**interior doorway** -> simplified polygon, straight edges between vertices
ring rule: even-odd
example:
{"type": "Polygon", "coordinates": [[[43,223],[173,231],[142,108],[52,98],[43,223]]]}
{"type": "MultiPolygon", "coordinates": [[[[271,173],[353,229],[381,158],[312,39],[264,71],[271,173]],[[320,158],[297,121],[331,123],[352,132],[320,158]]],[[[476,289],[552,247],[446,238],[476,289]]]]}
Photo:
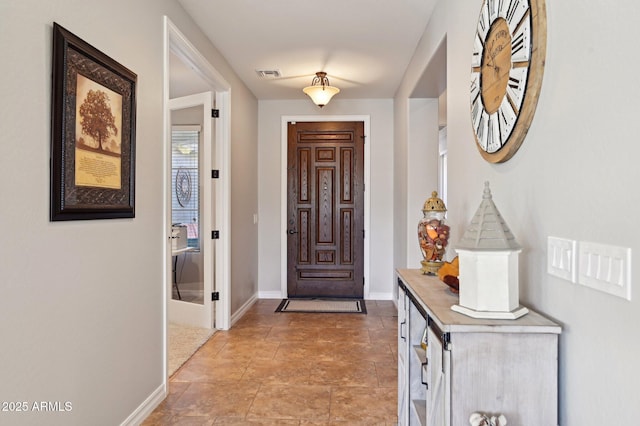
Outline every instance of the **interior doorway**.
{"type": "MultiPolygon", "coordinates": [[[[230,325],[230,226],[230,110],[230,86],[222,76],[199,52],[165,15],[164,20],[164,128],[165,176],[164,221],[165,225],[163,233],[165,259],[164,268],[163,297],[165,302],[164,321],[164,353],[165,367],[168,363],[168,325],[170,306],[173,301],[174,258],[172,247],[172,182],[175,178],[172,172],[171,155],[171,113],[170,102],[172,98],[184,97],[203,92],[212,92],[214,96],[207,106],[202,106],[202,114],[211,118],[214,109],[218,109],[219,115],[211,131],[213,143],[211,147],[213,157],[209,169],[203,175],[213,178],[212,170],[219,170],[218,178],[209,182],[213,188],[207,192],[208,200],[206,209],[215,219],[216,228],[219,232],[219,238],[212,242],[214,229],[206,229],[204,225],[199,231],[201,243],[210,244],[209,259],[202,260],[216,266],[210,278],[202,277],[211,283],[212,289],[214,281],[219,300],[213,303],[211,291],[203,289],[203,305],[215,304],[215,313],[211,310],[211,320],[207,321],[208,327],[223,330],[229,329],[230,325]]],[[[168,377],[166,367],[164,373],[164,383],[166,384],[168,377]]]]}

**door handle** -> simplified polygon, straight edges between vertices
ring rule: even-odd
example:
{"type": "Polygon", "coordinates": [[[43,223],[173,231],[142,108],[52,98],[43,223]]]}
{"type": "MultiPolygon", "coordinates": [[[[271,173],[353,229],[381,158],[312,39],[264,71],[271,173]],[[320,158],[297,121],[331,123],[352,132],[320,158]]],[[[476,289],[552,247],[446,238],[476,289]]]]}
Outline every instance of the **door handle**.
{"type": "Polygon", "coordinates": [[[428,363],[428,359],[427,362],[421,363],[421,367],[420,372],[421,383],[427,387],[428,390],[429,386],[428,388],[428,382],[425,381],[424,377],[425,367],[427,367],[428,363]]]}
{"type": "Polygon", "coordinates": [[[290,229],[287,231],[289,235],[292,235],[298,233],[298,231],[293,229],[290,229]]]}

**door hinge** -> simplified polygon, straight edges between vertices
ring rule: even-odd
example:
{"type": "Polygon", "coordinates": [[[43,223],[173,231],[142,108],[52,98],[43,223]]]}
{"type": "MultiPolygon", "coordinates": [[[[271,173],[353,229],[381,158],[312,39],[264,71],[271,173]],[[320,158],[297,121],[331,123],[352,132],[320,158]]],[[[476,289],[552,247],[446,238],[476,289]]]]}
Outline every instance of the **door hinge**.
{"type": "Polygon", "coordinates": [[[220,232],[219,230],[215,230],[213,231],[212,232],[212,237],[210,238],[215,239],[219,239],[220,237],[220,232]]]}
{"type": "Polygon", "coordinates": [[[211,173],[211,178],[214,179],[218,179],[219,177],[219,170],[212,170],[211,173]]]}
{"type": "Polygon", "coordinates": [[[362,233],[363,239],[365,239],[365,231],[363,228],[362,233]]]}
{"type": "Polygon", "coordinates": [[[365,285],[365,278],[363,275],[362,284],[364,287],[365,285]]]}
{"type": "Polygon", "coordinates": [[[211,117],[214,118],[219,118],[220,111],[218,110],[220,109],[212,109],[212,112],[211,117]]]}
{"type": "Polygon", "coordinates": [[[211,300],[214,301],[218,301],[219,299],[219,292],[212,292],[211,295],[211,300]]]}

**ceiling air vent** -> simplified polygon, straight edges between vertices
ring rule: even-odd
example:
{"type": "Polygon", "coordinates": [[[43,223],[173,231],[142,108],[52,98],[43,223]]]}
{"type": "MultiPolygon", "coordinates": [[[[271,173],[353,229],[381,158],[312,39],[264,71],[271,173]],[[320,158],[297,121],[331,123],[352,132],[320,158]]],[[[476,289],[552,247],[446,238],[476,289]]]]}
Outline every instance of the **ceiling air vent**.
{"type": "Polygon", "coordinates": [[[281,74],[280,70],[256,70],[257,76],[261,79],[273,79],[280,78],[281,74]]]}

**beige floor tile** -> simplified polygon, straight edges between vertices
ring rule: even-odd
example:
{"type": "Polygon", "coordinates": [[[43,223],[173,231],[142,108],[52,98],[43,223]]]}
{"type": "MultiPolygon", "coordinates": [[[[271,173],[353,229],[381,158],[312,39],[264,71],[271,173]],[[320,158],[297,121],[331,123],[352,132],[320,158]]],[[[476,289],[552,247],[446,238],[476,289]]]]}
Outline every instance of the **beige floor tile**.
{"type": "Polygon", "coordinates": [[[171,424],[172,419],[174,416],[174,412],[169,408],[167,406],[165,402],[162,402],[141,424],[142,426],[146,426],[167,425],[171,424]]]}
{"type": "Polygon", "coordinates": [[[252,361],[248,360],[208,358],[198,358],[192,357],[177,373],[173,375],[172,381],[183,382],[194,382],[198,383],[207,382],[222,382],[239,381],[246,370],[247,366],[252,361]]]}
{"type": "Polygon", "coordinates": [[[376,368],[374,363],[365,361],[356,363],[350,362],[343,362],[332,361],[328,362],[316,362],[311,368],[311,374],[309,378],[309,384],[340,386],[353,386],[378,387],[378,379],[376,373],[376,368]]]}
{"type": "Polygon", "coordinates": [[[360,328],[375,329],[384,328],[382,319],[384,318],[380,317],[358,314],[345,314],[340,317],[336,324],[336,328],[360,328]]]}
{"type": "Polygon", "coordinates": [[[286,342],[295,342],[316,341],[324,329],[320,328],[316,326],[312,327],[297,327],[288,325],[286,326],[276,326],[272,327],[266,338],[267,341],[286,342]]]}
{"type": "Polygon", "coordinates": [[[369,343],[370,341],[368,329],[356,327],[357,328],[339,328],[325,328],[318,336],[318,342],[337,343],[342,343],[346,342],[349,343],[353,342],[364,343],[369,343]]]}
{"type": "Polygon", "coordinates": [[[324,342],[282,342],[274,358],[275,360],[286,360],[290,362],[310,362],[310,360],[319,361],[326,361],[337,360],[337,349],[335,345],[329,345],[324,342]]]}
{"type": "Polygon", "coordinates": [[[209,416],[174,416],[170,421],[169,425],[185,426],[210,426],[214,424],[214,419],[209,416]]]}
{"type": "Polygon", "coordinates": [[[398,315],[391,317],[380,317],[381,322],[383,323],[383,327],[388,329],[392,329],[397,331],[398,327],[398,323],[397,316],[398,315]]]}
{"type": "Polygon", "coordinates": [[[171,381],[168,385],[168,394],[165,400],[166,403],[171,403],[178,399],[187,388],[189,387],[190,383],[188,382],[175,382],[171,381]]]}
{"type": "Polygon", "coordinates": [[[298,420],[276,419],[248,419],[242,418],[224,417],[220,417],[215,419],[214,425],[241,426],[247,425],[254,426],[289,426],[287,425],[296,426],[300,423],[298,420]]]}
{"type": "Polygon", "coordinates": [[[219,332],[224,338],[224,342],[239,341],[249,339],[253,341],[260,341],[265,339],[271,329],[272,325],[255,325],[247,324],[247,327],[236,327],[235,324],[232,330],[233,331],[219,332]]]}
{"type": "Polygon", "coordinates": [[[394,358],[389,344],[385,343],[372,343],[350,342],[344,342],[340,345],[334,345],[332,353],[333,359],[340,361],[347,361],[355,363],[359,361],[368,361],[379,362],[386,361],[390,362],[397,361],[397,358],[394,358]]]}
{"type": "Polygon", "coordinates": [[[189,387],[172,406],[171,409],[178,415],[182,417],[187,416],[207,416],[215,418],[220,416],[239,417],[245,417],[258,391],[259,384],[240,382],[234,382],[226,383],[220,382],[218,383],[192,383],[189,387]]]}
{"type": "Polygon", "coordinates": [[[397,331],[394,329],[388,329],[382,328],[380,329],[370,329],[368,330],[370,342],[373,343],[385,343],[392,342],[397,340],[397,331]]]}
{"type": "Polygon", "coordinates": [[[257,418],[302,419],[311,419],[328,420],[330,407],[331,389],[329,386],[294,385],[290,386],[282,385],[262,385],[256,396],[247,416],[248,419],[257,418]]]}
{"type": "Polygon", "coordinates": [[[367,313],[372,316],[379,316],[392,317],[397,316],[397,309],[392,301],[376,301],[373,303],[367,301],[367,313]]]}
{"type": "Polygon", "coordinates": [[[336,314],[314,313],[281,313],[279,314],[289,319],[289,326],[296,328],[316,328],[320,327],[327,328],[335,328],[344,315],[361,315],[359,314],[336,314]]]}
{"type": "Polygon", "coordinates": [[[309,379],[311,371],[311,367],[308,363],[292,362],[277,360],[258,359],[252,362],[247,368],[242,378],[243,381],[257,382],[263,384],[287,384],[291,385],[300,384],[309,384],[309,379]]]}
{"type": "Polygon", "coordinates": [[[397,362],[395,361],[390,363],[388,362],[376,362],[375,365],[377,378],[379,387],[393,388],[397,389],[398,381],[398,375],[397,362]]]}
{"type": "Polygon", "coordinates": [[[270,425],[391,426],[397,422],[397,313],[392,301],[366,301],[368,314],[321,314],[275,313],[280,300],[260,300],[228,331],[218,332],[171,378],[167,397],[145,421],[144,425],[270,425]]]}
{"type": "Polygon", "coordinates": [[[237,329],[252,327],[270,327],[274,326],[281,325],[285,326],[289,324],[291,320],[285,315],[277,314],[249,314],[241,319],[232,326],[237,329]]]}
{"type": "Polygon", "coordinates": [[[212,356],[218,353],[226,343],[226,339],[225,332],[217,331],[196,353],[202,355],[212,356]]]}
{"type": "Polygon", "coordinates": [[[368,424],[397,421],[397,390],[392,388],[333,387],[331,397],[331,412],[330,421],[355,422],[364,422],[368,424]]]}
{"type": "Polygon", "coordinates": [[[230,359],[240,361],[250,361],[256,359],[273,359],[280,345],[279,341],[272,341],[254,340],[250,338],[240,340],[230,341],[216,354],[215,358],[220,359],[230,359]]]}

